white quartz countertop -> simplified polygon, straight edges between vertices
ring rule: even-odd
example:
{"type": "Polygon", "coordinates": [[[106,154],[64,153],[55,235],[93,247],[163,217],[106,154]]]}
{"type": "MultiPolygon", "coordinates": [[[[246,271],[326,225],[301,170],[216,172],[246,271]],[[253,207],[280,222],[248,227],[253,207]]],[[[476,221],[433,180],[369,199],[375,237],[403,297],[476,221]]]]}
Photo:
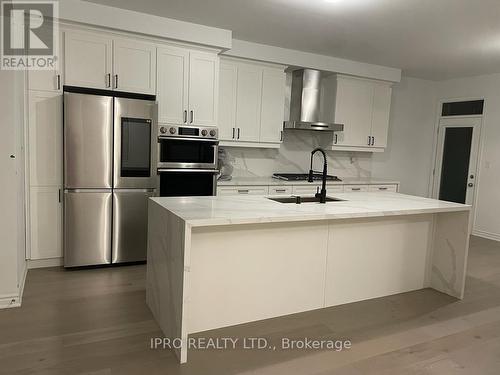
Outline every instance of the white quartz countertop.
{"type": "MultiPolygon", "coordinates": [[[[235,186],[250,185],[257,186],[280,185],[304,185],[311,184],[307,181],[287,181],[278,179],[271,177],[233,177],[232,180],[226,181],[219,181],[216,183],[220,186],[235,186]]],[[[341,178],[343,181],[327,181],[327,184],[335,185],[378,184],[399,184],[399,181],[386,179],[372,178],[341,178]]],[[[314,182],[321,185],[321,180],[319,180],[314,182]]]]}
{"type": "Polygon", "coordinates": [[[264,196],[219,196],[197,197],[155,197],[151,199],[183,220],[191,226],[204,226],[227,225],[259,223],[288,222],[374,217],[462,211],[469,211],[471,206],[425,198],[389,192],[355,192],[353,193],[338,193],[330,195],[344,200],[340,202],[328,202],[324,204],[315,203],[287,204],[276,202],[268,199],[264,196]]]}

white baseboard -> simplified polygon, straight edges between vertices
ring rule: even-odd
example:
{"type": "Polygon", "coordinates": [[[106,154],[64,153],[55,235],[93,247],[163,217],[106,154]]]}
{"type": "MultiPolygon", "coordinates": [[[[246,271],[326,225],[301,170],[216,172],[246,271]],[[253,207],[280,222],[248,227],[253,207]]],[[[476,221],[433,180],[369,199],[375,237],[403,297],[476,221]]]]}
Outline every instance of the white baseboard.
{"type": "Polygon", "coordinates": [[[63,264],[63,258],[61,257],[59,258],[38,259],[34,260],[28,260],[28,268],[31,269],[40,268],[53,267],[62,266],[63,264]]]}
{"type": "Polygon", "coordinates": [[[22,298],[24,290],[25,284],[28,269],[29,268],[25,267],[19,286],[19,291],[17,295],[8,295],[0,296],[0,309],[19,307],[21,306],[22,302],[22,298]]]}
{"type": "Polygon", "coordinates": [[[500,234],[496,234],[478,230],[473,230],[472,232],[472,236],[473,235],[484,238],[497,241],[500,241],[500,234]]]}

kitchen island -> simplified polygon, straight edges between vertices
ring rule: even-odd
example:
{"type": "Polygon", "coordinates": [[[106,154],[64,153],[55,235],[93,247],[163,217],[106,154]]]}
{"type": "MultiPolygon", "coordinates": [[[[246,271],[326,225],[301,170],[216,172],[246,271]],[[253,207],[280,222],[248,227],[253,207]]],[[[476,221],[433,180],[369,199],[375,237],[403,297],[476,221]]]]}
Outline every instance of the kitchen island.
{"type": "Polygon", "coordinates": [[[187,361],[188,334],[264,319],[430,287],[457,298],[463,298],[470,231],[469,221],[470,206],[388,192],[361,193],[334,193],[341,202],[289,204],[273,201],[264,196],[246,196],[151,198],[149,203],[147,285],[147,303],[166,338],[182,341],[182,347],[175,350],[181,364],[187,361]]]}

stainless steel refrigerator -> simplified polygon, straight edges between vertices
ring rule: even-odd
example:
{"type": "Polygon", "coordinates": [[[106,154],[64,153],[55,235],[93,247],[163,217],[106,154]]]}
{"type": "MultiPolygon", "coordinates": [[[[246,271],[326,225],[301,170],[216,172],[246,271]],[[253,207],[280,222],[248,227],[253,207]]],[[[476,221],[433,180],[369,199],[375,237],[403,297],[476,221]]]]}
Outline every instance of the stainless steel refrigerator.
{"type": "Polygon", "coordinates": [[[70,267],[141,261],[146,260],[147,230],[147,202],[149,197],[154,195],[158,186],[156,171],[156,102],[149,97],[139,98],[116,97],[114,93],[73,89],[73,92],[64,92],[64,266],[70,267]]]}

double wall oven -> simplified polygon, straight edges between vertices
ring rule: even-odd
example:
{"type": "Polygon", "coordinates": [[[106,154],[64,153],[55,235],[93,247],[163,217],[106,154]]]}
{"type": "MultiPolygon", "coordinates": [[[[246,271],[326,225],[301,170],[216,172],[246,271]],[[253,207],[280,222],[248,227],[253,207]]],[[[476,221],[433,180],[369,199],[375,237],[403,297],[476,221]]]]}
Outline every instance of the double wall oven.
{"type": "Polygon", "coordinates": [[[217,167],[218,153],[218,132],[216,128],[208,127],[165,125],[158,125],[158,144],[157,167],[160,183],[160,196],[209,196],[216,195],[216,182],[218,171],[217,167]]]}

